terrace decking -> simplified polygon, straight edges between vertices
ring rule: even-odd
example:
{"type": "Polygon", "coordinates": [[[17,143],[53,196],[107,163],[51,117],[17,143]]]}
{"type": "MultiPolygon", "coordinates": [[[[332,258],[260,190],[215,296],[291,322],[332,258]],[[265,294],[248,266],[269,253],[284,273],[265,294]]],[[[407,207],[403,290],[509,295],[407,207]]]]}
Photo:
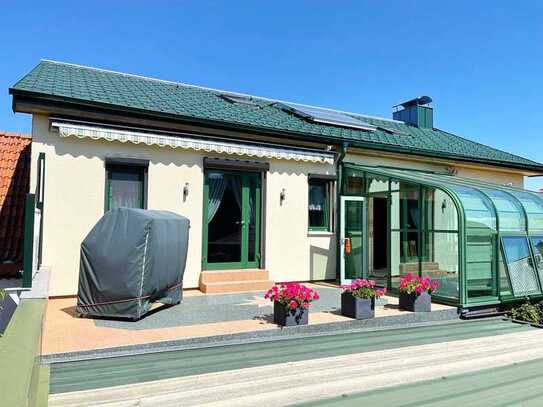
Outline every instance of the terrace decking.
{"type": "Polygon", "coordinates": [[[358,321],[343,317],[340,312],[340,290],[336,285],[313,285],[321,295],[320,300],[312,304],[308,326],[281,329],[273,323],[272,303],[264,299],[263,292],[249,292],[233,294],[204,295],[196,291],[187,291],[182,304],[153,312],[138,322],[118,320],[83,319],[75,317],[75,299],[53,299],[48,302],[44,326],[44,336],[42,346],[42,357],[44,361],[88,357],[113,352],[117,354],[125,350],[129,353],[208,345],[232,341],[246,341],[250,339],[284,337],[299,334],[316,334],[333,331],[388,326],[430,321],[457,319],[456,308],[433,303],[433,312],[416,314],[398,309],[397,298],[386,297],[386,305],[377,307],[375,320],[358,321]]]}
{"type": "MultiPolygon", "coordinates": [[[[358,392],[383,388],[379,396],[373,395],[371,399],[375,405],[387,400],[386,387],[435,379],[477,371],[483,368],[498,367],[543,358],[543,347],[540,330],[526,325],[519,325],[495,318],[486,320],[443,322],[421,327],[385,329],[326,335],[179,351],[165,352],[73,362],[51,364],[50,406],[156,406],[202,405],[225,406],[273,406],[286,405],[340,395],[353,395],[354,406],[366,400],[358,392]]],[[[395,403],[383,405],[399,405],[413,399],[432,399],[440,396],[426,386],[427,391],[408,395],[397,391],[393,392],[395,403]]],[[[452,389],[461,392],[461,388],[452,389]]]]}

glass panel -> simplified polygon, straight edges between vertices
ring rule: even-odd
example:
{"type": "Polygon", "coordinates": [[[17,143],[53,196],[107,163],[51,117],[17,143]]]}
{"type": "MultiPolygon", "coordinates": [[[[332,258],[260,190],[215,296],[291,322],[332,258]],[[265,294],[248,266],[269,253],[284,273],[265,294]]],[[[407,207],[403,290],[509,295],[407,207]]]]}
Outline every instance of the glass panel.
{"type": "Polygon", "coordinates": [[[537,269],[539,274],[540,281],[543,285],[543,236],[534,236],[530,238],[534,257],[537,269]]]}
{"type": "MultiPolygon", "coordinates": [[[[402,231],[401,234],[401,238],[400,255],[403,262],[416,263],[418,264],[418,231],[402,231]]],[[[418,275],[418,267],[416,271],[418,275]]]]}
{"type": "Polygon", "coordinates": [[[378,285],[386,287],[388,284],[388,258],[387,254],[388,228],[388,220],[387,211],[388,205],[387,192],[380,195],[374,194],[368,198],[368,246],[368,278],[375,280],[378,285]]]}
{"type": "Polygon", "coordinates": [[[540,292],[534,264],[526,238],[518,236],[508,236],[502,238],[502,242],[506,259],[512,287],[515,296],[522,296],[532,294],[536,294],[540,292]]]}
{"type": "Polygon", "coordinates": [[[510,282],[509,274],[505,266],[505,262],[504,258],[503,251],[500,251],[498,265],[499,269],[500,281],[500,295],[505,296],[509,296],[513,295],[510,282]]]}
{"type": "Polygon", "coordinates": [[[327,214],[328,208],[328,182],[321,180],[309,180],[309,203],[308,207],[309,217],[309,228],[317,228],[328,229],[328,218],[327,214]]]}
{"type": "Polygon", "coordinates": [[[537,196],[531,193],[525,192],[512,192],[519,200],[523,206],[526,212],[528,219],[528,227],[530,232],[539,232],[543,231],[543,200],[537,196]]]}
{"type": "Polygon", "coordinates": [[[419,255],[420,251],[419,246],[420,211],[419,194],[419,186],[401,181],[391,181],[391,198],[390,213],[392,235],[391,242],[391,288],[397,289],[402,276],[411,273],[417,275],[419,274],[419,255]]]}
{"type": "Polygon", "coordinates": [[[402,182],[392,182],[391,186],[396,189],[391,192],[391,229],[412,230],[418,230],[420,225],[419,224],[420,211],[419,206],[419,186],[402,182]]]}
{"type": "Polygon", "coordinates": [[[455,191],[463,205],[466,218],[466,224],[468,228],[489,229],[496,231],[496,218],[491,204],[482,193],[474,189],[466,187],[454,185],[448,185],[449,188],[455,191]]]}
{"type": "Polygon", "coordinates": [[[345,233],[344,238],[349,240],[350,244],[350,252],[345,254],[345,278],[349,280],[362,277],[363,267],[363,201],[346,200],[345,203],[344,213],[345,225],[345,233]]]}
{"type": "Polygon", "coordinates": [[[209,193],[208,204],[208,263],[241,262],[242,218],[242,188],[241,175],[235,174],[231,174],[218,171],[207,172],[207,180],[209,193]]]}
{"type": "Polygon", "coordinates": [[[475,229],[470,229],[466,237],[466,280],[468,296],[471,299],[479,297],[497,296],[497,283],[494,271],[494,254],[496,238],[494,234],[475,229]]]}
{"type": "Polygon", "coordinates": [[[143,169],[131,167],[108,167],[109,194],[108,209],[113,209],[121,207],[132,208],[143,208],[143,169]]]}
{"type": "Polygon", "coordinates": [[[377,176],[369,175],[368,173],[367,177],[368,189],[368,193],[384,192],[388,192],[389,187],[388,182],[388,178],[386,177],[377,176]]]}
{"type": "Polygon", "coordinates": [[[526,231],[526,226],[525,217],[520,203],[512,196],[502,191],[491,189],[482,189],[482,191],[488,195],[495,205],[499,218],[499,227],[500,231],[526,231]]]}
{"type": "Polygon", "coordinates": [[[362,196],[365,192],[364,185],[364,173],[360,171],[348,168],[345,169],[344,179],[343,194],[348,195],[362,196]]]}
{"type": "Polygon", "coordinates": [[[408,240],[417,234],[417,232],[413,233],[413,232],[406,233],[398,231],[391,231],[391,238],[390,246],[391,256],[391,288],[395,289],[399,289],[399,282],[402,276],[411,273],[415,275],[419,275],[419,266],[418,257],[409,256],[406,254],[416,252],[416,240],[408,240]]]}
{"type": "Polygon", "coordinates": [[[436,189],[424,188],[424,228],[428,230],[447,231],[458,231],[458,215],[455,203],[453,201],[448,194],[441,190],[436,189]]]}
{"type": "Polygon", "coordinates": [[[458,298],[459,286],[458,274],[459,272],[459,265],[458,261],[459,257],[458,251],[459,241],[457,233],[442,233],[424,232],[423,249],[423,259],[421,266],[423,276],[439,281],[439,288],[436,290],[435,295],[451,298],[458,298]]]}

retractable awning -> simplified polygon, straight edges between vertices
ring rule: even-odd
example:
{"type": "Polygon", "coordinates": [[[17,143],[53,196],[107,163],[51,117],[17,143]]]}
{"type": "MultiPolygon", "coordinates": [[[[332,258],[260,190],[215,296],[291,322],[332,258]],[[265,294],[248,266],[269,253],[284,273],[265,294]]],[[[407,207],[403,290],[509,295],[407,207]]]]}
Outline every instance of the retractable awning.
{"type": "Polygon", "coordinates": [[[95,140],[103,140],[146,145],[198,151],[213,152],[223,154],[297,161],[328,164],[333,164],[335,153],[306,149],[300,149],[283,146],[260,144],[254,144],[208,139],[158,134],[150,132],[144,132],[78,124],[68,122],[54,121],[50,125],[59,132],[60,137],[68,137],[87,138],[95,140]]]}

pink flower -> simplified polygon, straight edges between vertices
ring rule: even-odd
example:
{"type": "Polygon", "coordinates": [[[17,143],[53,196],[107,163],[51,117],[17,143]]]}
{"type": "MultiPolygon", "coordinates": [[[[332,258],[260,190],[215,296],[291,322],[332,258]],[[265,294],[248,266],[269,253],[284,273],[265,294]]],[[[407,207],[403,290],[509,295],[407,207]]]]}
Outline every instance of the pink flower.
{"type": "Polygon", "coordinates": [[[319,299],[319,295],[315,290],[298,283],[283,283],[278,286],[273,287],[265,293],[264,297],[274,302],[279,302],[287,307],[291,309],[295,309],[301,306],[306,309],[307,309],[312,301],[319,299]]]}

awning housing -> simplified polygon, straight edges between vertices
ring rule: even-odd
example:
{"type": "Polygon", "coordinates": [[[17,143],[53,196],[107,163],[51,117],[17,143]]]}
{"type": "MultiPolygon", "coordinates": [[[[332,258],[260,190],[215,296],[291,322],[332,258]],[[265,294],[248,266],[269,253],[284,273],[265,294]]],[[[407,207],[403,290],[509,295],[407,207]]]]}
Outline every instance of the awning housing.
{"type": "Polygon", "coordinates": [[[334,164],[335,153],[306,149],[299,149],[283,146],[253,144],[218,140],[158,134],[150,132],[144,132],[78,124],[68,122],[52,121],[51,127],[58,130],[60,137],[66,137],[89,138],[95,140],[103,140],[163,147],[175,148],[198,151],[213,152],[223,154],[254,157],[297,161],[328,164],[334,164]]]}

